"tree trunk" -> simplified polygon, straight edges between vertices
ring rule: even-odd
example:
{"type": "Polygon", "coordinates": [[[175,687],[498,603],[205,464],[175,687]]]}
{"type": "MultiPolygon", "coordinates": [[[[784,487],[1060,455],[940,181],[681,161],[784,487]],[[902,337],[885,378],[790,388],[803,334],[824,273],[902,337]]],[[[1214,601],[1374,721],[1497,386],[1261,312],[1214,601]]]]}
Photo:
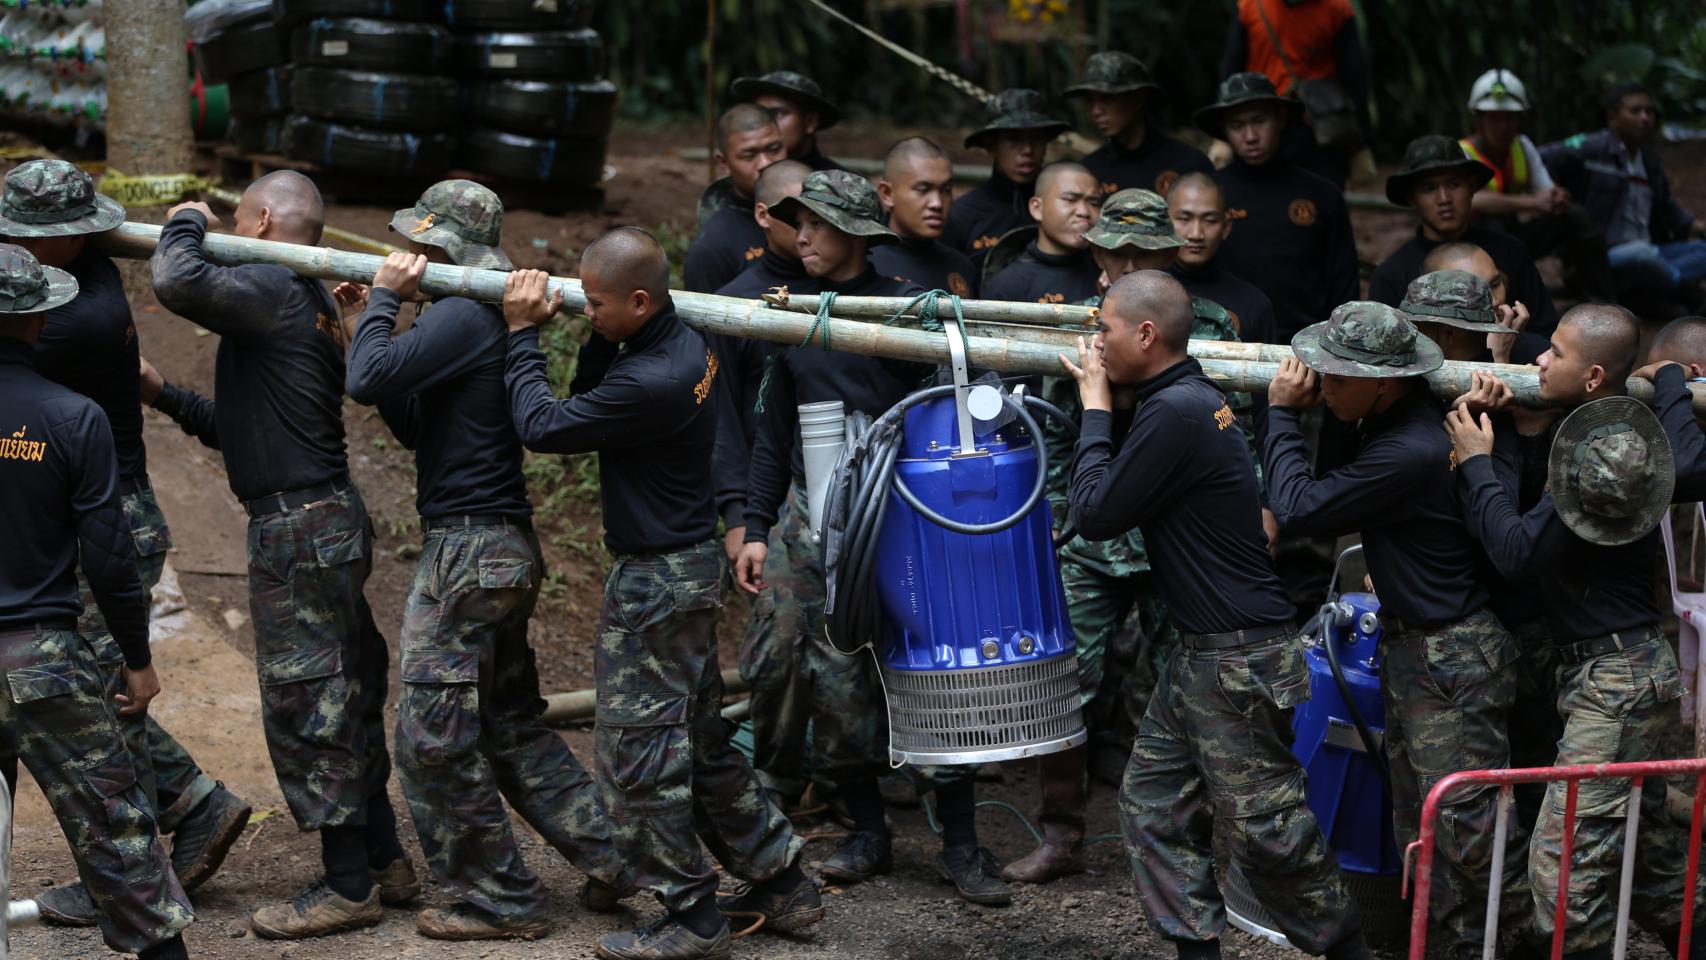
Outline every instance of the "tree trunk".
{"type": "Polygon", "coordinates": [[[188,90],[184,4],[171,0],[106,0],[104,9],[108,63],[108,166],[130,176],[188,172],[193,158],[193,142],[187,95],[188,90]]]}

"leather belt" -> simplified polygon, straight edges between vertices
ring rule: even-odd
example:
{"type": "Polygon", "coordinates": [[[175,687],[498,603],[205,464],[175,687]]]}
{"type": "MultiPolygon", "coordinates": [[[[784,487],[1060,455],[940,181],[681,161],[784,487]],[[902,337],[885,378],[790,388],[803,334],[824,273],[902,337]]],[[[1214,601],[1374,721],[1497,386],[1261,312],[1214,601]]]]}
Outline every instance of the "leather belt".
{"type": "Polygon", "coordinates": [[[0,626],[0,641],[4,641],[23,638],[32,638],[49,631],[75,631],[77,623],[74,619],[51,618],[45,620],[8,626],[0,626]]]}
{"type": "Polygon", "coordinates": [[[1559,651],[1568,663],[1577,664],[1611,653],[1630,649],[1658,638],[1660,635],[1656,629],[1648,628],[1638,631],[1619,632],[1595,638],[1559,645],[1559,651]]]}
{"type": "Polygon", "coordinates": [[[1195,650],[1212,650],[1229,649],[1250,646],[1272,639],[1295,633],[1295,627],[1289,623],[1279,623],[1220,633],[1206,634],[1181,633],[1181,644],[1195,650]]]}
{"type": "Polygon", "coordinates": [[[243,501],[243,506],[252,518],[283,513],[340,495],[351,489],[347,479],[340,478],[311,486],[243,501]]]}
{"type": "Polygon", "coordinates": [[[524,516],[490,514],[454,515],[422,519],[422,526],[424,530],[483,527],[501,527],[510,526],[523,529],[531,528],[531,519],[524,516]]]}

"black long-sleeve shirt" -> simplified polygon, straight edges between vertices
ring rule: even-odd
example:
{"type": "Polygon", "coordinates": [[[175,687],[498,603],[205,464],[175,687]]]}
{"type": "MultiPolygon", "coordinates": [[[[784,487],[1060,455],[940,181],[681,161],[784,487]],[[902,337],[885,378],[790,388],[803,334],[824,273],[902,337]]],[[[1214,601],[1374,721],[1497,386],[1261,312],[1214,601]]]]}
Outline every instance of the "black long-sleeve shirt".
{"type": "MultiPolygon", "coordinates": [[[[1242,342],[1272,344],[1278,342],[1275,312],[1271,301],[1261,290],[1221,268],[1216,261],[1196,269],[1177,262],[1169,271],[1185,288],[1190,295],[1213,302],[1227,311],[1242,342]]],[[[1252,424],[1259,450],[1265,442],[1268,426],[1268,407],[1265,391],[1250,393],[1250,409],[1252,424]]]]}
{"type": "Polygon", "coordinates": [[[1418,383],[1386,411],[1360,422],[1361,440],[1354,461],[1318,479],[1311,477],[1296,408],[1272,406],[1264,460],[1270,505],[1282,531],[1307,536],[1337,536],[1360,532],[1370,573],[1385,611],[1414,627],[1455,622],[1486,606],[1489,597],[1475,575],[1480,552],[1469,534],[1453,484],[1452,446],[1444,430],[1445,408],[1418,383]]]}
{"type": "Polygon", "coordinates": [[[1304,326],[1326,320],[1336,306],[1358,298],[1360,283],[1358,261],[1348,211],[1340,190],[1328,181],[1280,159],[1255,167],[1236,160],[1215,174],[1226,201],[1229,216],[1237,222],[1219,254],[1222,268],[1260,289],[1272,302],[1277,318],[1277,342],[1286,343],[1304,326]]]}
{"type": "Polygon", "coordinates": [[[58,619],[75,620],[83,610],[76,573],[80,566],[128,666],[138,670],[150,664],[147,623],[148,603],[135,567],[134,545],[120,505],[114,443],[106,418],[94,401],[43,377],[32,368],[32,347],[20,339],[0,338],[0,410],[7,419],[0,437],[0,507],[6,514],[6,549],[0,551],[0,631],[58,619]]]}
{"type": "Polygon", "coordinates": [[[689,246],[683,265],[683,286],[689,291],[707,293],[716,291],[764,256],[767,248],[767,237],[755,221],[752,200],[737,197],[734,204],[717,210],[704,225],[689,246]]]}
{"type": "Polygon", "coordinates": [[[903,239],[897,242],[871,248],[870,259],[878,274],[917,284],[928,290],[943,290],[966,299],[978,298],[978,272],[970,257],[939,239],[903,239]]]}
{"type": "Polygon", "coordinates": [[[347,364],[347,392],[358,403],[376,405],[397,438],[417,455],[417,512],[426,518],[466,515],[530,516],[521,444],[514,429],[504,377],[507,336],[501,313],[497,307],[458,297],[440,300],[421,313],[401,336],[392,337],[400,301],[394,290],[375,288],[353,334],[347,364]]]}
{"type": "Polygon", "coordinates": [[[167,222],[150,263],[155,294],[168,309],[221,336],[215,367],[215,402],[210,403],[179,387],[164,391],[157,406],[205,444],[223,451],[230,487],[237,498],[246,500],[346,478],[347,463],[341,410],[345,376],[343,350],[334,338],[340,311],[321,283],[280,266],[256,264],[228,267],[211,264],[200,249],[207,224],[201,213],[186,209],[167,222]]]}
{"type": "Polygon", "coordinates": [[[1122,442],[1114,440],[1112,415],[1105,411],[1085,411],[1072,466],[1070,517],[1080,536],[1092,540],[1114,539],[1134,527],[1140,528],[1162,596],[1181,627],[1191,633],[1219,633],[1289,621],[1294,613],[1269,557],[1261,521],[1260,493],[1249,450],[1221,391],[1205,376],[1197,360],[1186,359],[1137,387],[1138,407],[1122,442]]]}
{"type": "MultiPolygon", "coordinates": [[[[1472,225],[1461,240],[1483,248],[1507,279],[1509,301],[1522,303],[1529,309],[1530,321],[1527,331],[1545,339],[1557,326],[1558,312],[1535,265],[1533,256],[1521,242],[1508,234],[1472,225]]],[[[1427,239],[1418,225],[1414,236],[1379,264],[1370,278],[1368,299],[1396,307],[1402,302],[1410,282],[1422,274],[1424,260],[1441,242],[1427,239]]]]}
{"type": "Polygon", "coordinates": [[[966,254],[980,274],[986,256],[1009,231],[1034,224],[1029,212],[1029,202],[1035,191],[1035,180],[1019,185],[996,170],[992,170],[990,177],[986,182],[957,197],[951,208],[943,239],[946,244],[966,254]]]}
{"type": "MultiPolygon", "coordinates": [[[[755,411],[768,357],[783,348],[779,345],[753,339],[712,334],[706,338],[719,358],[721,388],[714,393],[718,417],[718,437],[715,455],[715,496],[718,513],[727,528],[745,526],[748,482],[759,417],[755,411]]],[[[720,295],[754,300],[776,287],[786,287],[792,297],[815,298],[822,288],[821,281],[809,275],[798,258],[772,251],[716,292],[720,295]]]]}
{"type": "Polygon", "coordinates": [[[598,452],[606,546],[615,554],[659,553],[698,544],[714,535],[716,524],[712,493],[712,465],[717,423],[713,395],[720,385],[717,359],[701,335],[681,322],[668,301],[623,344],[600,379],[589,391],[558,400],[552,393],[536,327],[510,333],[505,375],[515,428],[528,450],[561,454],[598,452]]]}
{"type": "Polygon", "coordinates": [[[1097,294],[1096,281],[1100,271],[1088,250],[1059,255],[1042,252],[1034,239],[1017,258],[989,280],[983,295],[984,299],[1034,303],[1078,303],[1097,294]]]}
{"type": "Polygon", "coordinates": [[[1153,191],[1164,196],[1180,175],[1192,172],[1213,173],[1213,164],[1200,149],[1163,134],[1150,125],[1141,143],[1133,150],[1111,140],[1082,159],[1082,163],[1097,178],[1105,197],[1122,189],[1139,188],[1153,191]]]}
{"type": "MultiPolygon", "coordinates": [[[[927,365],[825,350],[816,345],[790,348],[775,354],[762,403],[748,475],[745,542],[764,542],[779,516],[792,479],[803,479],[803,462],[800,450],[797,406],[805,403],[841,400],[848,415],[858,410],[877,418],[915,389],[932,368],[927,365]]],[[[852,296],[912,296],[923,291],[918,285],[883,277],[868,267],[862,275],[844,283],[823,282],[822,289],[852,296]]]]}
{"type": "MultiPolygon", "coordinates": [[[[1491,456],[1472,456],[1458,466],[1459,481],[1468,523],[1495,567],[1509,580],[1535,585],[1552,639],[1567,643],[1655,626],[1660,618],[1651,581],[1661,548],[1661,535],[1656,529],[1632,543],[1614,547],[1594,545],[1571,532],[1558,515],[1550,491],[1543,493],[1534,508],[1520,513],[1509,495],[1509,479],[1500,480],[1499,471],[1511,469],[1511,458],[1501,456],[1502,466],[1491,456]]],[[[1496,446],[1504,434],[1496,434],[1496,446]]]]}
{"type": "Polygon", "coordinates": [[[139,394],[139,344],[133,318],[118,269],[109,258],[87,248],[65,268],[78,280],[78,297],[46,314],[47,322],[35,347],[35,368],[42,375],[96,401],[106,416],[115,442],[119,477],[128,481],[146,477],[146,455],[142,434],[143,420],[139,394]]]}
{"type": "Polygon", "coordinates": [[[1673,452],[1675,484],[1673,503],[1689,503],[1706,500],[1706,438],[1692,412],[1692,398],[1684,368],[1675,364],[1666,364],[1655,373],[1653,407],[1663,426],[1673,452]]]}

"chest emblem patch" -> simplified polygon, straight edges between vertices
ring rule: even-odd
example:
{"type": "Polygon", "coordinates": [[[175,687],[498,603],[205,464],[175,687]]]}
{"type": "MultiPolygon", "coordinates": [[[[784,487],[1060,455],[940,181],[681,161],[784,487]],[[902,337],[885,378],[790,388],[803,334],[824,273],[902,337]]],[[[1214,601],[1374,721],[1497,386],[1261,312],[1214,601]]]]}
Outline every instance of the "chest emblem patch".
{"type": "Polygon", "coordinates": [[[1154,191],[1164,197],[1181,175],[1175,170],[1163,170],[1156,178],[1154,185],[1154,191]]]}
{"type": "Polygon", "coordinates": [[[985,235],[976,238],[973,242],[973,250],[983,250],[995,247],[999,243],[1000,237],[992,235],[985,235]]]}
{"type": "Polygon", "coordinates": [[[1298,199],[1291,202],[1288,209],[1289,218],[1296,225],[1306,227],[1313,225],[1317,218],[1317,207],[1313,201],[1306,199],[1298,199]]]}
{"type": "Polygon", "coordinates": [[[765,251],[764,247],[755,246],[747,249],[744,254],[745,260],[752,261],[760,258],[764,255],[765,251]]]}
{"type": "Polygon", "coordinates": [[[960,297],[964,297],[968,296],[970,292],[969,285],[965,278],[957,272],[950,272],[947,277],[947,282],[950,292],[960,297]]]}

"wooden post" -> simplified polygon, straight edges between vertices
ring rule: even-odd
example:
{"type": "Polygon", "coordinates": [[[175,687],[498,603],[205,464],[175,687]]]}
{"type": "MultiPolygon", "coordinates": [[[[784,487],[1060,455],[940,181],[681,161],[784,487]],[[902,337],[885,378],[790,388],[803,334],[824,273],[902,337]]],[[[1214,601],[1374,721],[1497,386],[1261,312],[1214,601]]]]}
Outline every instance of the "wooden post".
{"type": "Polygon", "coordinates": [[[147,0],[107,0],[104,10],[108,57],[107,161],[110,167],[131,176],[189,173],[193,154],[193,137],[188,106],[187,43],[182,4],[147,0]]]}
{"type": "Polygon", "coordinates": [[[717,4],[716,0],[707,0],[706,55],[706,114],[708,155],[707,160],[707,184],[717,181],[716,140],[715,128],[717,120],[715,108],[716,98],[715,46],[716,34],[716,18],[717,4]]]}
{"type": "MultiPolygon", "coordinates": [[[[682,320],[698,330],[791,345],[802,345],[810,334],[813,346],[865,355],[943,364],[950,358],[944,333],[833,317],[820,326],[814,316],[774,308],[761,301],[671,290],[671,296],[682,320]]],[[[215,234],[207,236],[202,247],[209,260],[221,264],[269,263],[286,266],[306,276],[327,280],[370,283],[384,259],[373,255],[215,234]]],[[[1265,391],[1289,347],[1193,340],[1189,348],[1209,376],[1230,390],[1265,391]]],[[[1006,373],[1062,375],[1059,359],[1063,344],[976,334],[968,336],[968,361],[974,366],[1006,373]]],[[[1475,370],[1496,373],[1510,385],[1520,405],[1540,406],[1537,367],[1450,361],[1425,377],[1435,395],[1451,400],[1468,391],[1475,370]]],[[[433,296],[462,296],[494,304],[502,301],[506,272],[440,264],[431,264],[423,276],[421,291],[433,296]]],[[[98,238],[101,249],[113,256],[146,258],[159,242],[160,227],[128,222],[98,238]]],[[[562,292],[564,309],[584,308],[585,296],[578,279],[552,277],[551,289],[562,292]]],[[[1651,400],[1653,386],[1645,380],[1629,379],[1628,394],[1638,400],[1651,400]]],[[[1690,384],[1696,414],[1706,414],[1706,384],[1690,384]]]]}

